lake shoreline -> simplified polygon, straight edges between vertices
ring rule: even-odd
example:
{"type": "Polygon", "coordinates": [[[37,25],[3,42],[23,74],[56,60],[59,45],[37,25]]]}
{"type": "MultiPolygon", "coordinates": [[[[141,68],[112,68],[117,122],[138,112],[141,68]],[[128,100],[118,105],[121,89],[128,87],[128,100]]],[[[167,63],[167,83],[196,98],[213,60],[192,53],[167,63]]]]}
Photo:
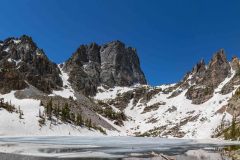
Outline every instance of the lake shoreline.
{"type": "Polygon", "coordinates": [[[240,148],[240,143],[236,141],[236,142],[225,141],[203,140],[170,139],[158,138],[130,137],[72,137],[67,137],[0,137],[0,154],[1,160],[56,160],[73,160],[86,159],[88,160],[97,159],[101,160],[106,159],[141,160],[150,160],[154,159],[163,160],[171,160],[169,159],[178,160],[209,160],[207,159],[215,160],[219,160],[223,157],[226,157],[222,160],[232,160],[229,158],[240,154],[238,152],[240,148]]]}

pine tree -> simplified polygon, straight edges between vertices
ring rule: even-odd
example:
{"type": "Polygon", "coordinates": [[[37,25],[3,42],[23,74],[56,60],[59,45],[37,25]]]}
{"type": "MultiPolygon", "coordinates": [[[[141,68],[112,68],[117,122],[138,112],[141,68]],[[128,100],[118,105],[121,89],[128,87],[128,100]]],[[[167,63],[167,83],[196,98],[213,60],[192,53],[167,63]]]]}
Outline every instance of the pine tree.
{"type": "Polygon", "coordinates": [[[41,100],[40,102],[40,106],[43,106],[43,102],[41,100]]]}
{"type": "Polygon", "coordinates": [[[70,110],[68,104],[69,103],[65,103],[64,107],[63,107],[61,116],[63,121],[66,121],[70,119],[70,110]]]}
{"type": "Polygon", "coordinates": [[[75,122],[76,117],[74,113],[70,113],[70,120],[73,122],[75,122]]]}
{"type": "Polygon", "coordinates": [[[60,113],[59,103],[58,101],[56,112],[55,114],[57,119],[58,120],[60,113]]]}
{"type": "Polygon", "coordinates": [[[233,115],[231,128],[230,132],[231,138],[232,140],[236,140],[236,119],[235,115],[233,115]]]}
{"type": "Polygon", "coordinates": [[[92,123],[90,118],[87,122],[87,126],[89,130],[92,128],[92,123]]]}
{"type": "Polygon", "coordinates": [[[52,118],[52,114],[53,108],[52,103],[52,99],[50,99],[50,100],[47,104],[47,114],[50,121],[52,118]]]}
{"type": "Polygon", "coordinates": [[[20,108],[20,105],[18,111],[19,109],[19,119],[23,119],[23,113],[20,108]]]}
{"type": "Polygon", "coordinates": [[[85,126],[88,127],[90,126],[88,126],[89,124],[89,120],[87,118],[85,121],[85,126]]]}
{"type": "Polygon", "coordinates": [[[41,119],[42,115],[41,110],[39,108],[39,116],[41,119]]]}
{"type": "Polygon", "coordinates": [[[76,124],[80,126],[80,125],[84,125],[83,120],[81,114],[77,114],[76,119],[76,124]]]}
{"type": "Polygon", "coordinates": [[[40,117],[40,119],[38,121],[40,126],[46,125],[45,124],[46,121],[44,116],[40,117]]]}
{"type": "Polygon", "coordinates": [[[72,96],[69,96],[69,100],[73,101],[74,100],[72,96]]]}

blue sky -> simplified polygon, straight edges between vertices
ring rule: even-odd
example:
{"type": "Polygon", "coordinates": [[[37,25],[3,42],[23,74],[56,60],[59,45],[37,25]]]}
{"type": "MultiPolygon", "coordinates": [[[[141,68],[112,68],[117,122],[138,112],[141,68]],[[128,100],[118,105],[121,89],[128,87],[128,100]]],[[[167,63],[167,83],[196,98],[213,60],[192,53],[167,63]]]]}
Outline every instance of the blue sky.
{"type": "Polygon", "coordinates": [[[211,58],[212,54],[222,47],[226,50],[228,59],[235,55],[240,56],[240,1],[236,0],[165,0],[61,0],[1,0],[0,9],[0,39],[2,40],[10,36],[17,37],[23,34],[31,35],[34,40],[46,53],[52,61],[59,63],[67,59],[77,48],[81,44],[86,44],[92,42],[96,42],[100,44],[114,40],[120,40],[130,46],[137,48],[138,54],[140,58],[142,68],[147,78],[149,84],[156,85],[164,83],[171,83],[180,80],[187,71],[191,70],[195,63],[203,58],[207,61],[211,58]]]}

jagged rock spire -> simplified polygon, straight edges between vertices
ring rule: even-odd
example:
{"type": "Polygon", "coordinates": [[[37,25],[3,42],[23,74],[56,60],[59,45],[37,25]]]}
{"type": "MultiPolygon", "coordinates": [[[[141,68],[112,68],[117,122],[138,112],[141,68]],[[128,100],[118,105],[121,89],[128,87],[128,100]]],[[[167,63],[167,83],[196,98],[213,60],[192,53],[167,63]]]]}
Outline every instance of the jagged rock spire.
{"type": "Polygon", "coordinates": [[[202,72],[206,70],[206,65],[204,59],[201,59],[195,66],[192,71],[192,74],[196,74],[202,72]]]}
{"type": "Polygon", "coordinates": [[[231,65],[233,70],[238,71],[240,67],[240,63],[238,57],[234,56],[232,58],[231,65]]]}
{"type": "Polygon", "coordinates": [[[186,94],[186,97],[191,100],[192,100],[193,103],[198,104],[202,103],[206,101],[210,98],[212,97],[215,88],[230,74],[230,70],[231,68],[228,62],[223,49],[220,49],[219,51],[214,54],[210,62],[209,63],[207,68],[206,69],[204,61],[200,61],[194,68],[192,74],[192,84],[195,84],[189,88],[186,94]]]}

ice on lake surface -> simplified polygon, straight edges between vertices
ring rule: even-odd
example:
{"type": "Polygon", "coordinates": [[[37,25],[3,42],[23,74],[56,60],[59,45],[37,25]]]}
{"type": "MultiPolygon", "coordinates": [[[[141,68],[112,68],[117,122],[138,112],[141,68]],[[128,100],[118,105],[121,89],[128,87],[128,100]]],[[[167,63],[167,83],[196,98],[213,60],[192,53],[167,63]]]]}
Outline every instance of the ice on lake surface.
{"type": "Polygon", "coordinates": [[[155,138],[135,137],[109,137],[105,136],[99,137],[89,137],[79,136],[77,137],[71,136],[65,137],[0,137],[0,160],[35,160],[74,159],[112,159],[155,159],[164,160],[165,155],[177,160],[189,159],[194,160],[221,160],[225,158],[220,154],[220,150],[226,146],[235,145],[240,145],[240,142],[235,142],[215,140],[196,140],[174,139],[155,138]]]}

